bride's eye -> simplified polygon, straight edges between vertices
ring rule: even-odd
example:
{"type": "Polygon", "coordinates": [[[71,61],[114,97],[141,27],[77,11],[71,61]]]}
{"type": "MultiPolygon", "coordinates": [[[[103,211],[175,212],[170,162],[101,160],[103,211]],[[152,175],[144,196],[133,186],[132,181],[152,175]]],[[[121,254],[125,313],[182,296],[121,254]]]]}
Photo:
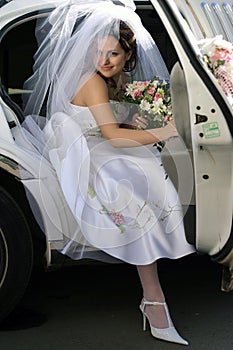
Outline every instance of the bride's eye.
{"type": "Polygon", "coordinates": [[[118,52],[116,51],[112,51],[111,54],[113,56],[117,56],[118,54],[118,52]]]}

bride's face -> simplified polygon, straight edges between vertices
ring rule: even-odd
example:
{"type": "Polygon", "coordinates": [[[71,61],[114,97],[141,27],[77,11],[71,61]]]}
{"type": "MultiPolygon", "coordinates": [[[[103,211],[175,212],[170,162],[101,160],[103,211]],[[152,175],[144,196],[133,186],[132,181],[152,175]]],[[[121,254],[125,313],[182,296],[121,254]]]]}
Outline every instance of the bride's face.
{"type": "Polygon", "coordinates": [[[107,78],[117,78],[120,74],[125,65],[126,61],[131,57],[131,52],[126,53],[116,38],[112,36],[108,36],[108,37],[104,39],[97,50],[98,57],[97,62],[97,69],[101,74],[107,78]]]}

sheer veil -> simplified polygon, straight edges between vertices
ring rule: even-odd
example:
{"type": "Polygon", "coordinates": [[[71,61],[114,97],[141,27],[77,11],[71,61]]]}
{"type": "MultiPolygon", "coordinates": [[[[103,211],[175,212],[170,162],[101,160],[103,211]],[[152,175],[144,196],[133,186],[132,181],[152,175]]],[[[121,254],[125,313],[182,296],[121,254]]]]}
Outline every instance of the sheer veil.
{"type": "Polygon", "coordinates": [[[147,80],[157,76],[163,79],[169,79],[169,74],[158,49],[151,36],[143,26],[139,17],[135,12],[135,3],[131,0],[120,0],[117,5],[110,0],[70,0],[57,7],[46,20],[39,24],[37,28],[37,37],[40,44],[39,48],[35,56],[34,73],[25,84],[26,88],[33,91],[27,101],[25,101],[25,115],[36,115],[45,114],[48,120],[56,111],[70,113],[70,101],[82,84],[85,83],[83,76],[87,79],[95,72],[95,64],[94,60],[98,60],[98,56],[95,51],[98,43],[112,33],[119,38],[119,25],[120,21],[124,21],[130,28],[136,37],[138,62],[136,67],[131,74],[131,79],[147,80]]]}
{"type": "MultiPolygon", "coordinates": [[[[65,254],[72,249],[72,245],[79,244],[80,233],[88,224],[84,218],[87,208],[86,201],[88,201],[89,181],[91,162],[91,153],[89,146],[76,117],[71,102],[80,87],[95,73],[98,60],[98,48],[109,35],[119,38],[120,21],[124,22],[132,31],[136,37],[137,49],[137,65],[130,73],[131,80],[148,80],[156,76],[162,79],[169,80],[169,73],[154,41],[151,36],[141,23],[140,17],[136,14],[134,2],[130,0],[121,0],[114,4],[111,0],[70,0],[63,3],[52,11],[48,18],[39,21],[36,30],[39,47],[35,55],[34,73],[25,83],[25,88],[32,91],[25,102],[25,120],[21,128],[24,135],[32,146],[32,150],[42,160],[46,160],[51,168],[54,175],[54,181],[58,181],[67,202],[79,226],[69,237],[66,232],[68,241],[67,246],[62,250],[65,254]]],[[[147,148],[140,147],[135,153],[136,158],[140,153],[139,168],[143,169],[145,159],[149,158],[147,148]]],[[[108,227],[114,230],[118,230],[106,217],[102,227],[95,231],[98,238],[100,230],[104,231],[108,227]]],[[[49,176],[44,176],[43,181],[47,181],[46,188],[51,189],[49,176]]],[[[102,142],[106,145],[107,141],[103,139],[100,144],[95,150],[102,147],[102,142]]],[[[18,146],[24,146],[18,138],[18,146]]],[[[127,239],[127,236],[121,235],[122,240],[127,239]]],[[[118,159],[118,152],[115,157],[118,159]]],[[[50,211],[49,207],[45,209],[50,211]]]]}

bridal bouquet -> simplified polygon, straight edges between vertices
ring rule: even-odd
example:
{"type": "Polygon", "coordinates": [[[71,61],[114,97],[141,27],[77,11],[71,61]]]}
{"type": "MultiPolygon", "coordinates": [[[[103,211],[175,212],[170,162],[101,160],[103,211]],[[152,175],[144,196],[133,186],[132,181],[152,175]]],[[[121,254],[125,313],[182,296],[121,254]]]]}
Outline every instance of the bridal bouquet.
{"type": "Polygon", "coordinates": [[[148,128],[156,128],[165,126],[172,118],[172,111],[170,91],[169,84],[167,81],[161,81],[156,77],[149,81],[135,81],[131,83],[126,84],[124,88],[124,92],[123,101],[129,103],[138,105],[139,114],[148,120],[148,128]]]}
{"type": "Polygon", "coordinates": [[[215,77],[220,85],[227,96],[231,104],[233,105],[233,44],[223,39],[221,35],[214,38],[200,40],[198,44],[203,55],[204,61],[215,77]]]}

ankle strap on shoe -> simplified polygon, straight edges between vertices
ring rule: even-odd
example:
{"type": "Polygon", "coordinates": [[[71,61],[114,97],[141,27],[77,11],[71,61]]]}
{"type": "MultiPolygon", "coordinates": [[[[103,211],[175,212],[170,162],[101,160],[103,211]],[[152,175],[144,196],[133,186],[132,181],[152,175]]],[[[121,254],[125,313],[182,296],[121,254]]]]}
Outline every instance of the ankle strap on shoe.
{"type": "Polygon", "coordinates": [[[146,305],[153,305],[155,306],[158,305],[156,306],[160,305],[165,306],[166,304],[166,302],[161,302],[151,301],[147,301],[147,300],[143,298],[142,301],[141,305],[142,304],[143,311],[146,305]]]}

